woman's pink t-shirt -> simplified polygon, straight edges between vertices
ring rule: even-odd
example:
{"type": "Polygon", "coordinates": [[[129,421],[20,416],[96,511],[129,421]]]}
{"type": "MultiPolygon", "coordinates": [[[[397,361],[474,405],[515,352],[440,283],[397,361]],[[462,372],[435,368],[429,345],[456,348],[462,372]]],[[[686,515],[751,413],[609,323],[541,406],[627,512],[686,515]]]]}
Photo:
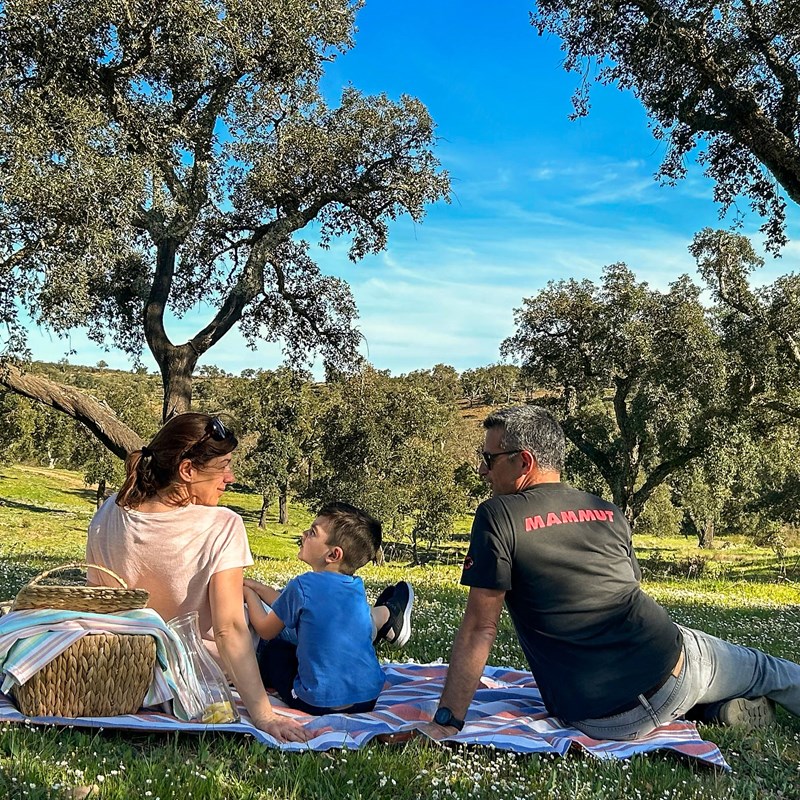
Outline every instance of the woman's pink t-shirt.
{"type": "MultiPolygon", "coordinates": [[[[166,512],[142,512],[118,507],[113,494],[95,514],[89,525],[86,555],[87,562],[107,567],[122,577],[130,587],[146,589],[150,594],[148,607],[153,608],[166,620],[191,611],[198,611],[201,634],[207,639],[213,639],[209,590],[211,576],[226,569],[253,565],[253,560],[242,518],[226,507],[190,505],[166,512]]],[[[114,586],[119,585],[113,578],[98,570],[90,570],[89,578],[93,583],[114,586]]]]}

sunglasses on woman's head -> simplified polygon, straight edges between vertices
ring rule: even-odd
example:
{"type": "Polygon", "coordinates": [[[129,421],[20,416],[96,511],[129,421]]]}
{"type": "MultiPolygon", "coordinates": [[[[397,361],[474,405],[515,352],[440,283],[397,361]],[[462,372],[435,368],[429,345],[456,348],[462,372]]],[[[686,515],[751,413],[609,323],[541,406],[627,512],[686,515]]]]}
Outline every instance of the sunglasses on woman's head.
{"type": "Polygon", "coordinates": [[[190,451],[209,439],[210,438],[216,441],[222,441],[233,435],[232,431],[226,427],[220,418],[215,416],[210,419],[206,426],[204,435],[196,442],[184,451],[181,456],[180,460],[184,459],[190,451]]]}

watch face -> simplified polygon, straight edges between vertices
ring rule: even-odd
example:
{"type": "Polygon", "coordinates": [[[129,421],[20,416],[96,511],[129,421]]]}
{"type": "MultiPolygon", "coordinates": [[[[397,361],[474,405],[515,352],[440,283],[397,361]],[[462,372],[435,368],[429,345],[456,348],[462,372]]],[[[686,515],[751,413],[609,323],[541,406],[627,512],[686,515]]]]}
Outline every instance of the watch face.
{"type": "Polygon", "coordinates": [[[448,726],[452,718],[452,713],[449,709],[445,708],[439,708],[436,712],[434,716],[434,723],[444,726],[448,726]]]}

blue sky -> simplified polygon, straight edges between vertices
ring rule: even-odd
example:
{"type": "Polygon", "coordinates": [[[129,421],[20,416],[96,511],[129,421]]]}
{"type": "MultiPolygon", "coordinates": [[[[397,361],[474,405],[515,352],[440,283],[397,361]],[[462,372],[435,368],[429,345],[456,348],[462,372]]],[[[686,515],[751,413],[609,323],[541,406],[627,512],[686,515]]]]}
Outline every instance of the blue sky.
{"type": "MultiPolygon", "coordinates": [[[[650,134],[644,112],[632,94],[595,86],[590,117],[570,123],[570,98],[579,76],[563,72],[558,39],[539,37],[527,18],[533,3],[510,0],[496,4],[465,0],[369,0],[359,15],[355,48],[329,66],[322,86],[333,101],[347,82],[366,93],[413,94],[426,104],[438,126],[437,155],[452,179],[452,204],[433,206],[422,225],[401,218],[392,227],[388,250],[354,265],[346,258],[346,241],[316,254],[324,272],[341,276],[350,283],[360,312],[359,327],[366,341],[363,352],[376,367],[399,373],[447,362],[461,370],[498,361],[500,342],[514,331],[513,310],[552,279],[598,279],[604,265],[624,260],[639,277],[662,289],[683,272],[695,276],[695,266],[687,251],[693,233],[705,226],[720,226],[710,184],[695,164],[678,187],[661,187],[652,179],[665,150],[650,134]]],[[[204,360],[234,373],[248,367],[274,368],[282,359],[278,345],[264,345],[254,354],[234,332],[209,352],[204,360]]],[[[75,331],[69,344],[32,330],[35,358],[58,360],[71,345],[71,363],[95,364],[101,358],[116,368],[129,367],[118,352],[104,353],[75,331]]],[[[202,325],[208,308],[169,328],[176,344],[202,325]]],[[[790,243],[781,261],[766,266],[762,281],[791,270],[799,248],[790,243]]],[[[745,233],[755,234],[760,221],[746,216],[745,233]]],[[[145,364],[156,366],[147,353],[145,364]]]]}

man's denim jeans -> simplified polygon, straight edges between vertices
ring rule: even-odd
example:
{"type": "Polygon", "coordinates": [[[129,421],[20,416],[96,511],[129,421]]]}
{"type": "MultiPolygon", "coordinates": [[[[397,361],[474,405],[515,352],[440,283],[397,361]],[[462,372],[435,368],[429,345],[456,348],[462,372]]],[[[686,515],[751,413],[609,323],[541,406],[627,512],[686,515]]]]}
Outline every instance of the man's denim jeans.
{"type": "Polygon", "coordinates": [[[678,677],[670,676],[662,687],[649,700],[640,695],[638,707],[612,717],[585,720],[571,724],[589,736],[599,739],[630,740],[639,738],[683,715],[696,704],[708,704],[740,697],[749,698],[767,696],[800,717],[800,665],[756,650],[727,642],[697,630],[681,627],[684,639],[685,663],[678,677]]]}

